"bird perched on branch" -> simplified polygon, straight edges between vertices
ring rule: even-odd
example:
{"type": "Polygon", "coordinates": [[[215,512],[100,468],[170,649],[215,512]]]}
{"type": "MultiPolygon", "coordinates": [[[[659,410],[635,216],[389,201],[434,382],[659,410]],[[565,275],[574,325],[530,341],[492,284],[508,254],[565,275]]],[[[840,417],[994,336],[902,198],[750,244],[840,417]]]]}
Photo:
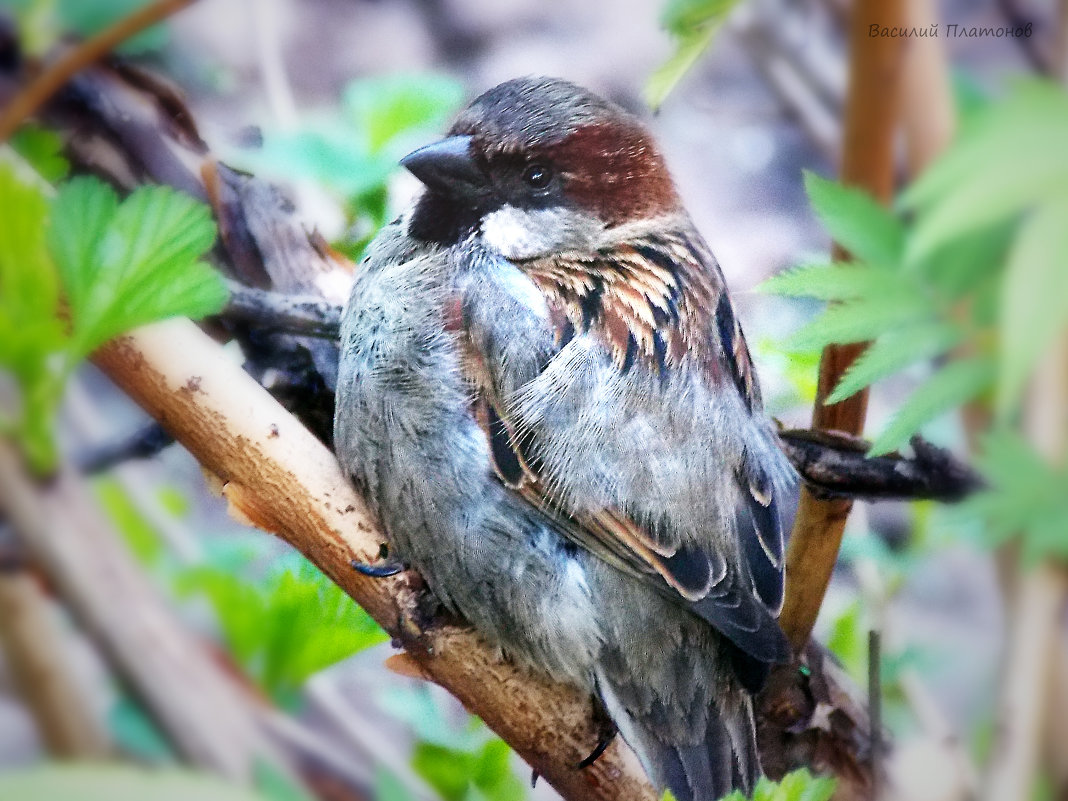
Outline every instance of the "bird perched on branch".
{"type": "MultiPolygon", "coordinates": [[[[485,93],[463,111],[445,139],[409,154],[401,163],[426,186],[422,196],[371,243],[343,317],[334,442],[343,467],[365,493],[384,525],[391,557],[419,570],[434,593],[512,658],[590,692],[639,757],[653,782],[683,801],[714,800],[735,787],[749,792],[759,772],[751,699],[772,664],[787,659],[789,647],[776,621],[783,597],[783,540],[775,499],[793,475],[764,414],[752,362],[716,260],[688,217],[657,147],[637,117],[562,79],[511,80],[485,93]]],[[[360,566],[375,576],[393,571],[389,564],[360,566]]]]}

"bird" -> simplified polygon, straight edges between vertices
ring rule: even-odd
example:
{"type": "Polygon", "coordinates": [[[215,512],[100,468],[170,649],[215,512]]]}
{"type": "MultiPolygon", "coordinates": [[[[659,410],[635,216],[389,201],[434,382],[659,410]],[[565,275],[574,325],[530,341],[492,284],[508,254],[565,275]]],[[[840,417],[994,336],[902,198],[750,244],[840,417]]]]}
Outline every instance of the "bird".
{"type": "Polygon", "coordinates": [[[559,78],[525,77],[489,89],[461,111],[446,136],[400,160],[423,186],[410,206],[380,231],[365,253],[342,317],[334,434],[338,460],[383,525],[385,559],[355,566],[372,576],[414,568],[444,607],[462,616],[508,659],[586,692],[611,725],[584,764],[596,758],[616,731],[636,753],[652,783],[683,801],[713,801],[736,788],[748,794],[761,774],[752,701],[774,665],[789,659],[789,645],[777,621],[783,599],[783,533],[778,506],[794,476],[763,407],[752,360],[718,263],[688,215],[660,150],[640,117],[580,86],[559,78]]]}

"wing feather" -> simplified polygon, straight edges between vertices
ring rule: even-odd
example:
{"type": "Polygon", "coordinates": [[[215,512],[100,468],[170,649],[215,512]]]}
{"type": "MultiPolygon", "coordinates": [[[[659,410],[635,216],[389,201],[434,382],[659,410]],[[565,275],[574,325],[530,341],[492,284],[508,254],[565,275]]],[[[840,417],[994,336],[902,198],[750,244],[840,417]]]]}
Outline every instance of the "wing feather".
{"type": "MultiPolygon", "coordinates": [[[[489,355],[501,350],[485,343],[485,330],[464,340],[463,368],[473,390],[473,412],[487,436],[495,471],[503,483],[555,521],[559,529],[576,544],[651,585],[706,620],[734,643],[740,653],[735,662],[749,677],[758,674],[750,662],[775,663],[788,657],[788,645],[775,620],[782,601],[782,540],[771,484],[757,468],[739,477],[739,496],[743,499],[737,525],[742,561],[732,564],[712,546],[683,542],[640,524],[621,508],[569,509],[551,492],[534,456],[543,445],[529,430],[518,436],[521,426],[494,389],[504,384],[494,372],[509,369],[489,355]]],[[[747,411],[760,413],[760,397],[745,344],[715,261],[694,235],[649,237],[590,258],[563,255],[517,264],[543,293],[556,349],[562,348],[578,333],[598,335],[622,374],[640,361],[662,376],[667,369],[697,369],[709,383],[740,393],[747,411]]]]}

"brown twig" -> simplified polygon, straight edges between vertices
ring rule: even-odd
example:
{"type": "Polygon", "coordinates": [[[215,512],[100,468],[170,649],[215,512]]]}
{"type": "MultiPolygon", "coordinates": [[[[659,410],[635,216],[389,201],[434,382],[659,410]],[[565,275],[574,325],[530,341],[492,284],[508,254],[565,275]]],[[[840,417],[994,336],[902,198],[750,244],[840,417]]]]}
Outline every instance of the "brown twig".
{"type": "Polygon", "coordinates": [[[75,678],[61,628],[57,625],[41,587],[26,569],[0,570],[0,647],[18,693],[35,719],[41,739],[52,757],[72,759],[105,759],[111,755],[110,744],[102,722],[93,712],[75,678]]]}
{"type": "MultiPolygon", "coordinates": [[[[869,27],[899,27],[905,21],[901,0],[857,0],[850,25],[850,81],[847,97],[841,177],[845,183],[860,186],[882,201],[889,201],[894,187],[894,140],[897,127],[900,79],[903,44],[901,38],[869,36],[869,27]]],[[[851,502],[843,499],[822,500],[803,488],[787,556],[785,605],[780,621],[795,650],[800,650],[809,638],[824,597],[837,556],[851,502]]],[[[849,365],[863,351],[864,345],[831,346],[825,349],[821,359],[816,402],[812,420],[814,429],[832,429],[855,435],[862,431],[868,396],[863,391],[836,405],[823,404],[849,365]]]]}
{"type": "Polygon", "coordinates": [[[41,73],[32,82],[16,95],[0,116],[0,142],[6,141],[22,123],[55,94],[73,75],[106,55],[118,45],[144,29],[164,19],[191,4],[195,0],[157,0],[142,7],[70,50],[41,73]]]}

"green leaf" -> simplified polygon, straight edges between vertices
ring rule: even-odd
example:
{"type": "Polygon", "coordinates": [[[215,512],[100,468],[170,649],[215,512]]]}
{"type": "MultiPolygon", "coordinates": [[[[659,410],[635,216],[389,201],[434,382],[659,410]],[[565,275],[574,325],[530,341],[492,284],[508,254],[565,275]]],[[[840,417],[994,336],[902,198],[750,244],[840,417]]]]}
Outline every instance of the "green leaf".
{"type": "Polygon", "coordinates": [[[1035,80],[1018,85],[1007,99],[980,112],[960,137],[903,195],[901,205],[917,212],[916,228],[908,243],[907,261],[920,261],[940,245],[1012,217],[1036,205],[1068,194],[1068,125],[1068,96],[1057,83],[1035,80]]]}
{"type": "Polygon", "coordinates": [[[157,770],[115,765],[50,765],[0,774],[0,798],[24,801],[56,801],[60,799],[77,799],[81,801],[181,801],[266,801],[264,797],[238,785],[228,783],[214,776],[176,769],[157,770]]]}
{"type": "MultiPolygon", "coordinates": [[[[805,768],[788,774],[778,784],[764,777],[759,780],[751,798],[754,801],[829,801],[834,792],[836,784],[835,779],[824,777],[813,777],[805,768]]],[[[736,790],[722,800],[725,801],[746,801],[745,796],[736,790]]]]}
{"type": "Polygon", "coordinates": [[[895,296],[887,295],[881,298],[869,298],[831,306],[789,338],[788,346],[800,349],[820,347],[833,343],[842,344],[872,340],[887,331],[922,320],[929,313],[921,302],[917,302],[905,287],[899,287],[895,296]]]}
{"type": "Polygon", "coordinates": [[[454,79],[443,75],[427,74],[392,74],[361,79],[348,84],[343,95],[343,104],[347,117],[362,135],[370,153],[377,153],[398,137],[421,131],[439,131],[462,103],[464,96],[463,86],[454,79]]]}
{"type": "Polygon", "coordinates": [[[474,760],[472,775],[472,781],[488,801],[522,801],[526,796],[526,788],[512,771],[511,762],[512,751],[504,741],[498,738],[494,738],[485,744],[474,760]]]}
{"type": "Polygon", "coordinates": [[[425,742],[418,742],[415,746],[412,758],[412,768],[446,801],[464,801],[467,795],[473,767],[471,756],[465,752],[425,742]]]}
{"type": "Polygon", "coordinates": [[[991,387],[996,375],[996,367],[991,359],[977,357],[952,362],[940,369],[905,402],[872,445],[869,455],[880,455],[888,453],[905,444],[922,426],[936,417],[976,397],[991,387]]]}
{"type": "Polygon", "coordinates": [[[643,93],[647,103],[653,110],[657,109],[701,55],[710,45],[719,29],[739,0],[669,0],[661,16],[661,24],[677,41],[675,53],[649,77],[643,93]]]}
{"type": "Polygon", "coordinates": [[[719,28],[718,24],[713,24],[680,38],[673,55],[663,64],[654,71],[647,81],[643,94],[646,103],[653,110],[658,109],[681,80],[711,44],[719,28]]]}
{"type": "Polygon", "coordinates": [[[914,326],[903,327],[883,334],[854,361],[842,376],[834,390],[824,402],[829,405],[840,402],[864,388],[921,360],[932,358],[949,350],[963,339],[965,333],[952,323],[934,322],[925,322],[914,326]]]}
{"type": "Polygon", "coordinates": [[[88,315],[93,278],[101,266],[97,262],[99,248],[118,208],[119,198],[111,187],[94,178],[78,177],[61,187],[52,205],[52,222],[48,231],[48,245],[61,277],[72,316],[77,318],[88,315]]]}
{"type": "Polygon", "coordinates": [[[114,195],[93,178],[74,181],[58,196],[48,241],[68,291],[76,358],[81,358],[113,337],[138,326],[181,314],[197,318],[220,311],[228,296],[220,276],[199,260],[215,241],[215,226],[206,206],[168,187],[141,187],[116,207],[114,195]]]}
{"type": "Polygon", "coordinates": [[[265,759],[259,758],[254,765],[254,782],[257,789],[267,801],[317,801],[273,764],[265,759]]]}
{"type": "Polygon", "coordinates": [[[1021,557],[1025,564],[1033,565],[1046,558],[1068,559],[1068,468],[1055,468],[1045,462],[1034,449],[1018,435],[1005,429],[997,429],[982,440],[977,460],[978,468],[987,480],[990,488],[967,499],[959,508],[959,514],[977,518],[982,521],[986,543],[992,547],[1014,539],[1022,540],[1021,557]]]}
{"type": "Polygon", "coordinates": [[[894,267],[900,263],[904,248],[904,230],[900,221],[887,209],[874,200],[870,195],[858,189],[846,187],[806,170],[804,180],[809,199],[815,211],[833,239],[857,260],[883,267],[894,267]]]}
{"type": "Polygon", "coordinates": [[[119,482],[112,478],[103,478],[94,483],[97,499],[125,540],[128,547],[143,564],[150,565],[158,564],[167,553],[157,533],[133,503],[119,482]]]}
{"type": "Polygon", "coordinates": [[[756,288],[761,292],[792,297],[810,297],[827,301],[838,301],[866,297],[877,297],[883,294],[901,294],[902,280],[900,275],[888,269],[853,263],[837,264],[817,264],[803,265],[787,270],[769,278],[756,288]]]}
{"type": "Polygon", "coordinates": [[[1037,209],[1022,225],[1011,251],[1001,293],[999,372],[996,407],[999,418],[1005,419],[1013,412],[1035,366],[1057,335],[1068,323],[1068,287],[1065,283],[1065,272],[1068,265],[1068,196],[1056,202],[1050,202],[1037,209]]]}
{"type": "Polygon", "coordinates": [[[53,131],[45,129],[33,123],[29,123],[21,126],[12,136],[10,142],[13,149],[46,181],[54,183],[66,177],[70,167],[69,162],[62,154],[63,144],[61,137],[53,131]]]}
{"type": "Polygon", "coordinates": [[[12,379],[18,392],[13,407],[0,406],[0,434],[13,436],[34,470],[44,474],[54,466],[56,457],[51,423],[63,387],[63,353],[67,345],[67,336],[59,315],[58,279],[44,244],[44,226],[48,204],[39,188],[19,181],[11,164],[0,164],[0,376],[12,379]]]}
{"type": "Polygon", "coordinates": [[[249,573],[247,559],[243,568],[225,553],[223,562],[190,570],[180,577],[179,588],[186,594],[197,591],[211,602],[229,650],[262,688],[283,705],[292,705],[302,684],[313,674],[359,651],[389,639],[364,610],[299,554],[291,553],[274,564],[266,577],[253,578],[249,573]]]}
{"type": "Polygon", "coordinates": [[[119,697],[109,710],[107,723],[109,732],[122,752],[143,762],[160,763],[175,761],[175,755],[165,736],[150,717],[129,697],[124,695],[119,697]]]}

